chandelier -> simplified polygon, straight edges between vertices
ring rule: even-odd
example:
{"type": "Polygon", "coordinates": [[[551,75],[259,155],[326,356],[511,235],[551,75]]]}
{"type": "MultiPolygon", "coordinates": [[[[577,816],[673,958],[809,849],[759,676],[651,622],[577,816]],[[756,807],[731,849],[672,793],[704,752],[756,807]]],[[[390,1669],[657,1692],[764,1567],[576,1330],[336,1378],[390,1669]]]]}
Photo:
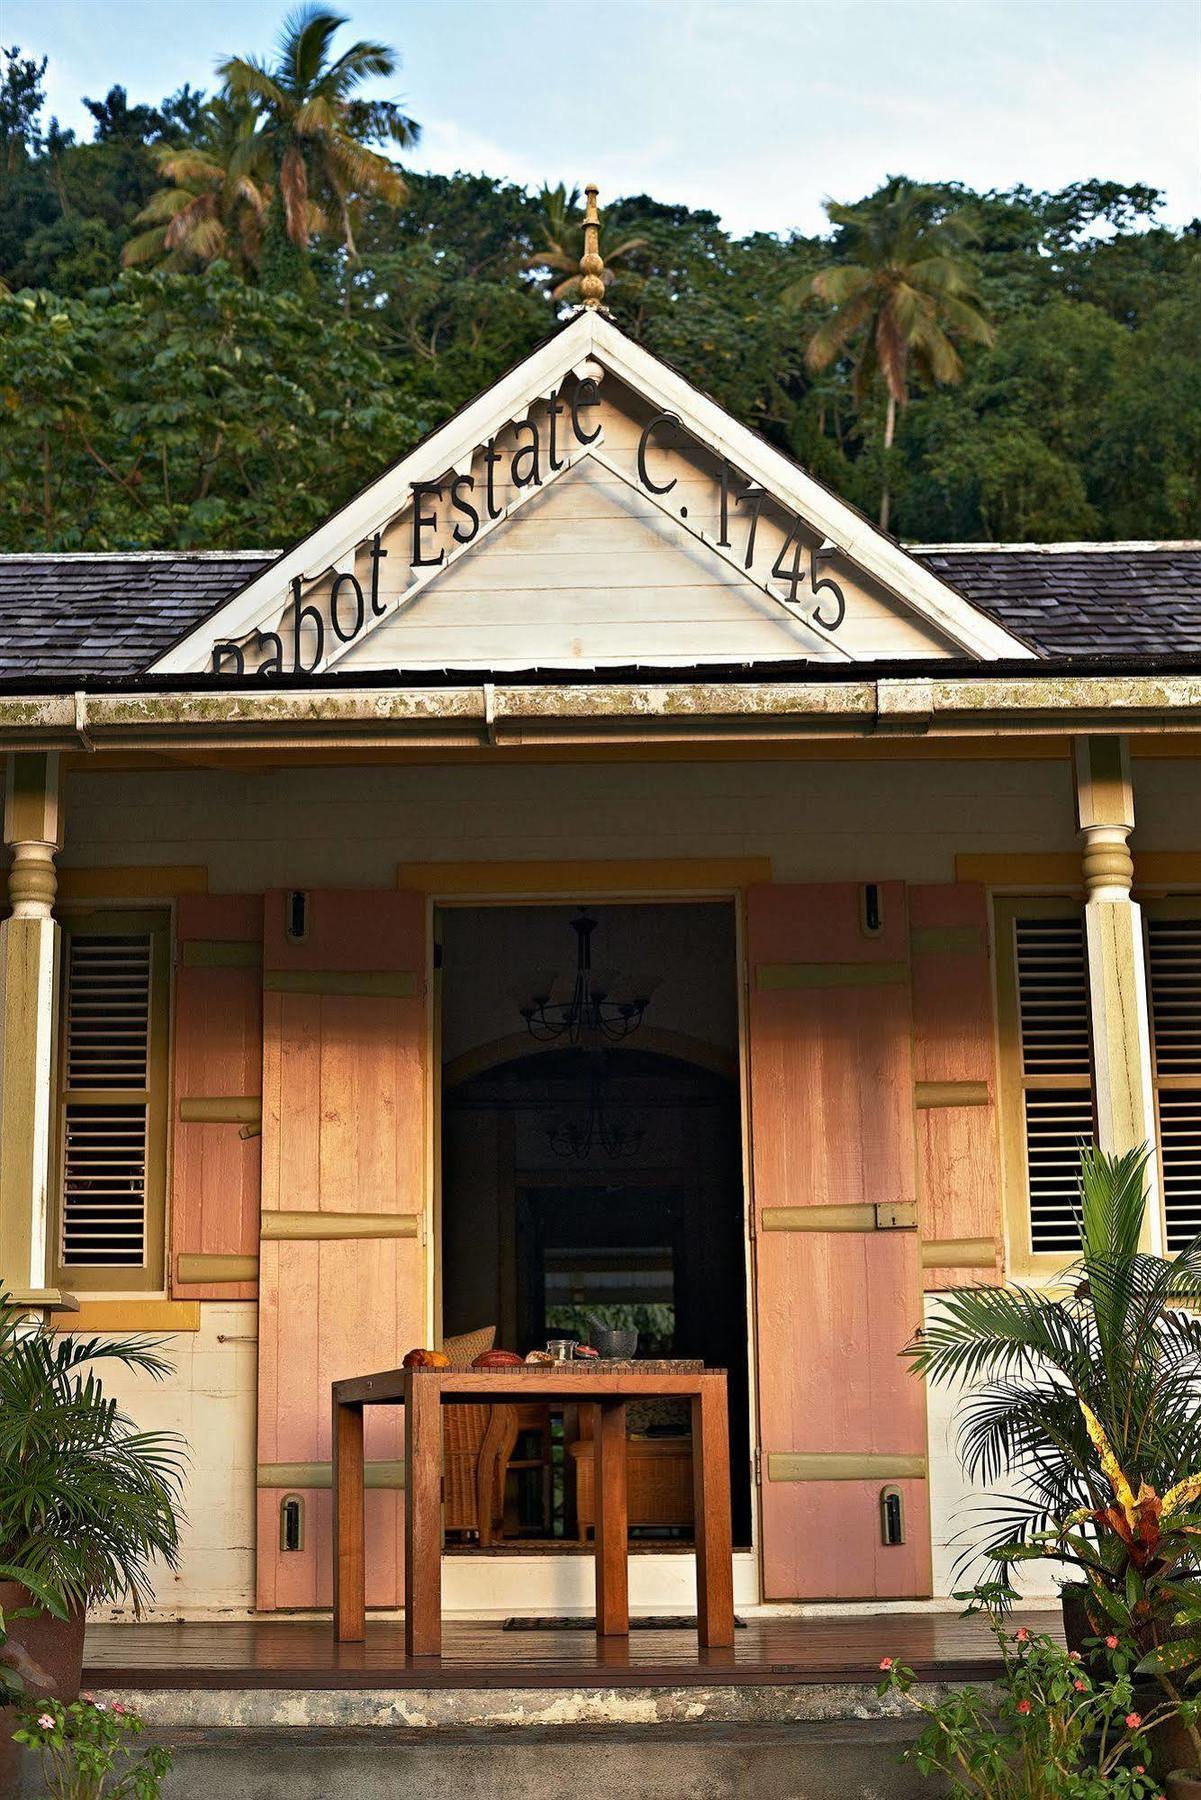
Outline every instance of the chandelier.
{"type": "Polygon", "coordinates": [[[585,1162],[597,1151],[610,1160],[625,1159],[638,1154],[645,1136],[645,1126],[630,1112],[610,1112],[606,1104],[608,1070],[604,1051],[589,1052],[590,1070],[587,1100],[581,1105],[548,1117],[544,1126],[547,1142],[554,1155],[564,1160],[585,1162]]]}
{"type": "Polygon", "coordinates": [[[519,1010],[532,1037],[539,1042],[563,1041],[571,1045],[623,1040],[639,1028],[656,984],[592,967],[591,939],[599,921],[584,909],[570,922],[577,939],[575,978],[569,999],[555,1000],[556,974],[533,976],[528,993],[519,998],[519,1010]]]}

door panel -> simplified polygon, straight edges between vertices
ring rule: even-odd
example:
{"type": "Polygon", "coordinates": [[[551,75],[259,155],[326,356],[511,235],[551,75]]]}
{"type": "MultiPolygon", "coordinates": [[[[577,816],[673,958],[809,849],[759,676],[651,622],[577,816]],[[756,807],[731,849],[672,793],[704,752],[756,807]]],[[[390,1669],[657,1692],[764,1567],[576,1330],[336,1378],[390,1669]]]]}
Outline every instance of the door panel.
{"type": "Polygon", "coordinates": [[[182,896],[176,905],[172,1108],[173,1141],[170,1258],[171,1293],[179,1299],[253,1298],[256,1281],[181,1280],[181,1256],[257,1256],[260,1206],[260,1149],[258,1138],[240,1133],[261,1093],[262,1067],[261,895],[182,896]]]}
{"type": "Polygon", "coordinates": [[[896,1479],[885,1461],[861,1479],[825,1478],[815,1457],[926,1458],[925,1391],[898,1356],[922,1318],[920,1246],[916,1230],[865,1228],[860,1214],[855,1229],[803,1229],[778,1211],[812,1207],[915,1206],[916,1191],[908,933],[904,887],[893,882],[878,886],[879,930],[867,934],[862,889],[849,884],[756,887],[748,892],[750,1083],[754,1191],[764,1591],[769,1600],[921,1595],[931,1591],[927,1482],[912,1476],[896,1479]],[[880,1489],[899,1485],[905,1507],[905,1542],[882,1543],[880,1489]]]}
{"type": "MultiPolygon", "coordinates": [[[[260,1246],[258,1604],[264,1610],[331,1604],[330,1383],[337,1378],[396,1366],[423,1335],[424,1271],[422,1236],[426,1131],[425,899],[414,892],[317,891],[308,895],[303,940],[287,938],[288,896],[274,891],[265,897],[262,1242],[260,1246]],[[301,1492],[306,1511],[303,1548],[280,1550],[280,1503],[292,1491],[301,1492]],[[355,1237],[354,1215],[390,1215],[391,1236],[355,1237]]],[[[394,1482],[404,1452],[401,1409],[368,1409],[365,1454],[385,1484],[367,1493],[367,1596],[369,1606],[400,1606],[403,1581],[403,1496],[394,1482]]]]}

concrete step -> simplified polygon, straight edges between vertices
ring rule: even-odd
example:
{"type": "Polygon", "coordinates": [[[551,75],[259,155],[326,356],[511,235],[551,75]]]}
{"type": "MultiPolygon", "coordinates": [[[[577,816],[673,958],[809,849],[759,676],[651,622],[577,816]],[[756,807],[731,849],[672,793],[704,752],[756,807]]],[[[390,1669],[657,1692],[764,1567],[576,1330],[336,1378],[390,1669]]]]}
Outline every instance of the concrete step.
{"type": "MultiPolygon", "coordinates": [[[[937,1790],[898,1760],[915,1729],[909,1720],[865,1719],[768,1725],[662,1724],[643,1727],[526,1727],[427,1732],[386,1729],[315,1729],[281,1724],[267,1731],[203,1729],[156,1733],[177,1755],[163,1800],[566,1800],[823,1800],[933,1800],[937,1790]]],[[[35,1800],[41,1788],[27,1777],[20,1800],[35,1800]]]]}

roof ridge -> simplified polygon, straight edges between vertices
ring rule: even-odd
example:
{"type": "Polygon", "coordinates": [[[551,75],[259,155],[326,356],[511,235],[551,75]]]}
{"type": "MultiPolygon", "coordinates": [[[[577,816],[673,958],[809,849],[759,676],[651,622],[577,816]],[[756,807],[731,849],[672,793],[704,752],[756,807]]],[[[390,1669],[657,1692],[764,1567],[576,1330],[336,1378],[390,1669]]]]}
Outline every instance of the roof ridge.
{"type": "Polygon", "coordinates": [[[1174,552],[1201,550],[1201,540],[1052,541],[1040,542],[952,542],[929,544],[906,542],[904,546],[913,555],[944,553],[1021,553],[1044,554],[1085,553],[1174,552]]]}
{"type": "Polygon", "coordinates": [[[47,551],[0,552],[0,562],[9,563],[25,561],[53,562],[119,561],[126,562],[133,561],[244,560],[251,557],[269,559],[279,557],[279,549],[256,549],[239,550],[188,550],[174,549],[132,551],[120,550],[85,552],[47,551]]]}

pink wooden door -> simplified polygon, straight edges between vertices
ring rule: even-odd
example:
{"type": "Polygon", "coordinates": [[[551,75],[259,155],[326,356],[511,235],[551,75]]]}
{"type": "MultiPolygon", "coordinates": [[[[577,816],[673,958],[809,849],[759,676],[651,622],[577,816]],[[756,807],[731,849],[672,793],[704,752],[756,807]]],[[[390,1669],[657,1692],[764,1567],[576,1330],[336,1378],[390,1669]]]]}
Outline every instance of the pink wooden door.
{"type": "MultiPolygon", "coordinates": [[[[288,938],[289,896],[275,891],[265,897],[262,1243],[260,1247],[258,1605],[265,1610],[331,1605],[330,1491],[330,1384],[335,1378],[395,1367],[423,1337],[424,1271],[422,1240],[426,1130],[425,897],[409,892],[315,891],[308,894],[303,939],[288,938]],[[293,1491],[304,1503],[303,1548],[281,1549],[280,1502],[293,1491]]],[[[398,1409],[368,1409],[367,1596],[369,1605],[395,1607],[403,1602],[402,1416],[398,1409]]]]}
{"type": "Polygon", "coordinates": [[[262,895],[230,896],[182,896],[176,910],[175,1018],[172,1101],[173,1135],[170,1280],[173,1296],[193,1299],[252,1298],[257,1290],[252,1269],[249,1279],[230,1279],[213,1258],[255,1259],[259,1250],[260,1158],[257,1124],[262,1077],[262,895]]]}
{"type": "Polygon", "coordinates": [[[748,894],[750,1085],[756,1252],[758,1384],[764,1589],[767,1599],[906,1597],[931,1592],[924,1390],[897,1354],[923,1319],[920,1246],[916,1230],[876,1229],[862,1208],[916,1206],[915,1149],[907,916],[903,884],[887,883],[875,890],[883,924],[870,936],[865,928],[863,890],[851,884],[755,887],[748,894]],[[894,1485],[903,1495],[905,1542],[883,1543],[880,1490],[894,1485]],[[824,1213],[822,1229],[805,1229],[804,1210],[813,1207],[862,1210],[824,1213]]]}
{"type": "Polygon", "coordinates": [[[987,902],[984,887],[974,883],[950,883],[909,889],[920,1224],[926,1251],[925,1285],[928,1290],[967,1285],[995,1285],[1001,1281],[1000,1157],[996,1101],[996,1048],[987,902]],[[940,1245],[948,1260],[937,1262],[940,1245]]]}

